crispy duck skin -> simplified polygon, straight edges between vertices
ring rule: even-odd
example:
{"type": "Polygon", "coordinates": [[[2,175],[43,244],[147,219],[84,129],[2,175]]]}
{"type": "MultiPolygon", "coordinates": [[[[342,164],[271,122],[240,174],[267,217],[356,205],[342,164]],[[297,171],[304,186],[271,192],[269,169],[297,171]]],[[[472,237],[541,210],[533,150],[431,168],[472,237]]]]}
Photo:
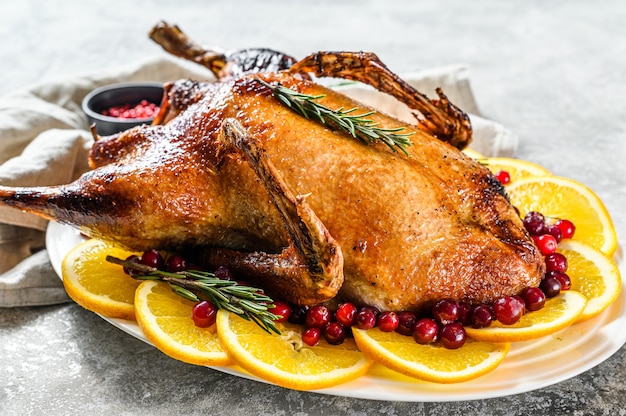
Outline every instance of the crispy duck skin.
{"type": "MultiPolygon", "coordinates": [[[[189,88],[189,80],[168,84],[168,100],[179,104],[166,107],[176,115],[162,117],[168,124],[140,127],[96,141],[91,152],[92,170],[72,184],[49,188],[0,190],[3,203],[81,227],[84,232],[137,249],[158,248],[183,251],[192,246],[209,260],[223,262],[237,271],[251,275],[261,284],[304,265],[284,265],[284,247],[293,247],[284,221],[267,191],[268,182],[259,176],[242,154],[224,145],[220,137],[225,119],[236,119],[261,148],[293,195],[307,195],[306,202],[342,250],[343,276],[329,278],[324,284],[328,288],[345,279],[339,290],[339,298],[392,310],[417,309],[445,297],[484,303],[538,284],[543,272],[543,261],[499,184],[488,169],[467,157],[457,149],[414,127],[379,113],[371,116],[385,127],[403,126],[407,131],[414,131],[408,157],[381,144],[367,145],[300,116],[280,103],[256,77],[311,95],[326,94],[320,102],[331,108],[365,107],[338,93],[284,72],[250,75],[189,88]],[[186,101],[190,90],[202,95],[186,101]]],[[[291,281],[288,286],[272,285],[277,295],[299,303],[314,303],[331,297],[332,291],[322,290],[323,295],[301,299],[297,285],[291,281]]]]}
{"type": "MultiPolygon", "coordinates": [[[[331,108],[370,109],[337,92],[324,87],[297,73],[297,69],[366,80],[387,91],[402,91],[400,97],[412,95],[384,67],[367,63],[364,75],[362,66],[312,68],[310,57],[288,70],[264,72],[255,69],[238,76],[229,75],[214,83],[184,80],[168,83],[162,109],[154,125],[139,127],[96,140],[89,156],[92,169],[72,184],[53,187],[23,188],[0,187],[0,203],[78,227],[87,234],[137,250],[153,248],[188,252],[209,266],[225,265],[280,298],[299,304],[321,303],[332,298],[376,306],[385,310],[419,310],[444,297],[476,303],[489,303],[500,297],[519,293],[524,287],[537,286],[544,273],[544,261],[506,197],[502,186],[487,168],[468,157],[450,143],[462,148],[471,138],[471,126],[462,124],[466,116],[444,103],[435,104],[437,116],[429,115],[434,130],[455,124],[453,136],[441,137],[418,125],[407,124],[379,112],[369,116],[382,126],[414,133],[406,155],[379,143],[369,145],[297,114],[280,102],[259,79],[310,95],[325,95],[317,101],[331,108]],[[433,118],[452,120],[443,124],[433,118]]],[[[335,54],[335,60],[377,58],[363,55],[335,54]]],[[[422,99],[408,99],[409,106],[422,99]]]]}

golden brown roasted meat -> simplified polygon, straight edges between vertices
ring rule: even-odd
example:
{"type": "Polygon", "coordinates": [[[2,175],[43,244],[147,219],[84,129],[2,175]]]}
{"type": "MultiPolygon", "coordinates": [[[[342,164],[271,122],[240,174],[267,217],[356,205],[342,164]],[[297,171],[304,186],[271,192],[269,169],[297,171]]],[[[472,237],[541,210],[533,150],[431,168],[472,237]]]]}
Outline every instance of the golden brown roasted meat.
{"type": "MultiPolygon", "coordinates": [[[[520,292],[525,287],[538,285],[544,271],[544,262],[499,183],[487,169],[458,151],[472,139],[469,119],[438,90],[439,100],[429,100],[394,75],[370,53],[321,53],[310,56],[292,66],[289,57],[262,49],[262,63],[271,62],[271,72],[258,69],[259,61],[245,60],[245,67],[229,65],[227,55],[204,54],[175,28],[161,26],[152,36],[159,38],[166,35],[168,47],[211,68],[221,79],[213,84],[183,80],[167,84],[162,110],[154,125],[139,127],[108,137],[98,138],[92,149],[90,162],[93,169],[73,183],[57,187],[23,188],[0,187],[0,202],[77,227],[89,235],[110,240],[137,250],[152,248],[190,252],[207,265],[225,265],[283,299],[302,304],[320,303],[335,297],[388,310],[417,310],[443,297],[480,303],[520,292]],[[331,109],[359,107],[363,112],[370,110],[339,93],[320,86],[302,72],[323,76],[339,76],[366,82],[399,98],[415,111],[417,122],[414,126],[380,113],[369,116],[382,126],[413,133],[406,155],[379,142],[368,145],[328,126],[300,116],[278,100],[267,85],[280,85],[305,94],[324,96],[316,100],[331,109]]],[[[249,51],[230,56],[249,58],[249,51]]]]}
{"type": "Polygon", "coordinates": [[[483,303],[537,284],[543,272],[541,258],[491,172],[455,148],[414,127],[378,113],[373,117],[385,127],[401,126],[414,133],[408,157],[379,143],[369,146],[298,115],[275,99],[255,78],[259,77],[311,95],[326,94],[321,101],[330,108],[363,106],[338,93],[287,73],[267,73],[228,79],[214,84],[192,84],[187,80],[168,85],[170,106],[165,125],[141,127],[96,141],[92,150],[93,170],[68,186],[30,190],[1,190],[2,202],[78,226],[88,234],[109,239],[137,249],[156,248],[179,250],[195,246],[209,261],[224,263],[257,279],[291,301],[313,304],[333,296],[335,286],[341,298],[393,310],[416,309],[443,296],[483,303]],[[317,280],[305,285],[296,271],[309,267],[314,271],[324,265],[320,293],[314,293],[317,280]],[[223,132],[224,121],[234,119],[229,128],[242,134],[223,132]],[[300,240],[309,242],[309,253],[326,258],[312,260],[300,240]],[[313,210],[308,216],[298,212],[303,204],[313,210]],[[237,145],[227,138],[247,136],[237,145]],[[343,285],[337,268],[343,262],[343,285]]]}

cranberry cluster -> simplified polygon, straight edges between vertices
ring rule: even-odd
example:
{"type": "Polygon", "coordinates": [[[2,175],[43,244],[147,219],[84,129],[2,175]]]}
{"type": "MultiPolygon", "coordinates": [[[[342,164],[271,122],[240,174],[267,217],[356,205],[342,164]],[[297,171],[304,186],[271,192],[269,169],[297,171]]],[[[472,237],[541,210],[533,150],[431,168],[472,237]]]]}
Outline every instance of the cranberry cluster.
{"type": "Polygon", "coordinates": [[[282,302],[275,302],[277,308],[273,312],[283,316],[283,320],[287,320],[292,323],[306,325],[302,337],[304,343],[311,346],[316,345],[322,336],[329,344],[336,345],[343,343],[346,338],[351,336],[352,327],[366,330],[375,327],[387,332],[396,331],[408,335],[412,334],[412,329],[416,321],[415,315],[409,311],[397,313],[390,311],[381,311],[377,308],[372,306],[364,306],[359,308],[351,302],[341,303],[334,312],[324,305],[317,305],[309,307],[297,306],[291,308],[289,304],[282,302]]]}
{"type": "Polygon", "coordinates": [[[540,250],[545,255],[555,252],[558,244],[562,239],[571,238],[575,231],[575,227],[573,223],[566,219],[559,219],[552,223],[549,222],[543,214],[535,211],[531,211],[526,214],[523,220],[524,225],[526,229],[530,234],[540,250]]]}
{"type": "MultiPolygon", "coordinates": [[[[166,258],[157,250],[152,249],[143,252],[141,256],[133,255],[129,256],[125,261],[131,261],[161,270],[174,273],[190,269],[186,261],[182,256],[176,255],[171,255],[166,258]]],[[[125,273],[129,274],[129,270],[125,269],[125,273]]]]}
{"type": "Polygon", "coordinates": [[[159,111],[159,106],[146,100],[141,100],[139,103],[133,106],[129,104],[118,106],[113,106],[102,111],[101,114],[106,116],[125,119],[145,119],[154,118],[159,111]]]}
{"type": "Polygon", "coordinates": [[[275,307],[269,311],[282,317],[277,322],[287,321],[305,326],[302,336],[303,343],[312,346],[316,345],[322,336],[330,345],[341,344],[346,338],[351,336],[352,328],[368,330],[375,327],[385,332],[395,332],[408,336],[412,336],[416,342],[423,345],[438,342],[445,348],[453,349],[460,348],[466,341],[467,337],[464,326],[479,328],[487,327],[496,320],[508,325],[516,323],[527,310],[537,310],[543,307],[547,296],[540,288],[528,288],[519,296],[508,296],[498,299],[493,305],[479,305],[473,306],[465,302],[458,302],[452,299],[443,299],[435,303],[428,314],[418,315],[410,311],[380,311],[374,306],[364,306],[359,308],[350,302],[342,303],[334,312],[324,305],[317,305],[309,307],[294,306],[282,301],[274,301],[275,307]]]}
{"type": "MultiPolygon", "coordinates": [[[[141,256],[133,255],[129,256],[125,261],[132,261],[147,266],[173,273],[181,272],[181,271],[200,268],[198,266],[188,264],[186,259],[179,255],[175,254],[165,257],[157,250],[154,249],[143,252],[141,256]]],[[[195,304],[192,311],[192,318],[196,326],[205,328],[212,326],[215,322],[218,309],[213,303],[207,300],[203,300],[195,304]]],[[[126,273],[130,274],[129,270],[125,269],[126,273]]]]}
{"type": "Polygon", "coordinates": [[[527,213],[523,219],[523,223],[526,229],[529,233],[542,254],[545,256],[546,268],[546,274],[539,286],[548,297],[556,296],[562,290],[567,290],[571,288],[571,281],[566,272],[568,266],[566,256],[556,252],[558,244],[564,239],[568,239],[573,237],[575,231],[575,227],[573,223],[566,219],[558,219],[552,222],[539,212],[532,211],[527,213]]]}

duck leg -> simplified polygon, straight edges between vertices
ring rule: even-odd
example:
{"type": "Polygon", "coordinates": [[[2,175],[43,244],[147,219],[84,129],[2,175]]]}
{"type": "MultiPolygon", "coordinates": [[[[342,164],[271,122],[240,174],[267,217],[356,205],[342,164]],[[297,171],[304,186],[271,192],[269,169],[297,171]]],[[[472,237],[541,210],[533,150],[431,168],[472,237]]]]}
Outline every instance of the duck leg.
{"type": "Polygon", "coordinates": [[[362,82],[370,85],[381,91],[393,96],[413,110],[420,129],[460,149],[464,148],[471,142],[472,134],[471,124],[468,116],[449,101],[440,88],[435,89],[439,100],[432,100],[418,91],[387,68],[374,53],[358,52],[318,52],[312,54],[296,63],[288,70],[292,73],[311,73],[319,77],[331,77],[347,79],[362,82]]]}
{"type": "Polygon", "coordinates": [[[225,119],[220,132],[220,163],[228,163],[228,157],[242,157],[254,171],[261,182],[267,190],[271,201],[277,209],[285,224],[290,241],[290,245],[277,254],[258,252],[244,252],[224,249],[208,248],[199,249],[197,260],[203,264],[214,266],[222,265],[258,283],[269,291],[278,295],[291,302],[302,304],[316,304],[333,298],[343,283],[343,258],[340,246],[333,238],[327,229],[306,202],[306,197],[301,195],[294,196],[289,189],[256,138],[251,135],[234,119],[225,119]]]}

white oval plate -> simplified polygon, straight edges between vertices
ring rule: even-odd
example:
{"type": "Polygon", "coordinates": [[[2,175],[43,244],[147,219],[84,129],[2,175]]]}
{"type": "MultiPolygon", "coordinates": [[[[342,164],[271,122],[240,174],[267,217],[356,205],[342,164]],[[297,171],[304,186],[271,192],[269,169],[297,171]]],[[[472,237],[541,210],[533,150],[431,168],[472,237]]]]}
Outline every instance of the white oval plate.
{"type": "MultiPolygon", "coordinates": [[[[622,347],[626,341],[626,310],[624,306],[624,288],[617,301],[599,316],[538,340],[513,344],[510,352],[502,364],[492,372],[475,380],[451,385],[443,385],[416,380],[396,373],[376,364],[368,374],[354,381],[339,386],[315,391],[324,394],[366,399],[394,401],[437,402],[484,399],[517,394],[549,386],[576,376],[602,363],[622,347]]],[[[70,227],[51,222],[47,229],[46,244],[51,262],[56,272],[61,276],[61,262],[66,253],[83,240],[79,232],[70,227]]],[[[108,322],[136,338],[150,344],[135,322],[103,317],[108,322]]],[[[264,382],[236,366],[210,367],[218,371],[253,380],[264,382]]],[[[621,248],[616,256],[620,271],[624,274],[621,248]]]]}

